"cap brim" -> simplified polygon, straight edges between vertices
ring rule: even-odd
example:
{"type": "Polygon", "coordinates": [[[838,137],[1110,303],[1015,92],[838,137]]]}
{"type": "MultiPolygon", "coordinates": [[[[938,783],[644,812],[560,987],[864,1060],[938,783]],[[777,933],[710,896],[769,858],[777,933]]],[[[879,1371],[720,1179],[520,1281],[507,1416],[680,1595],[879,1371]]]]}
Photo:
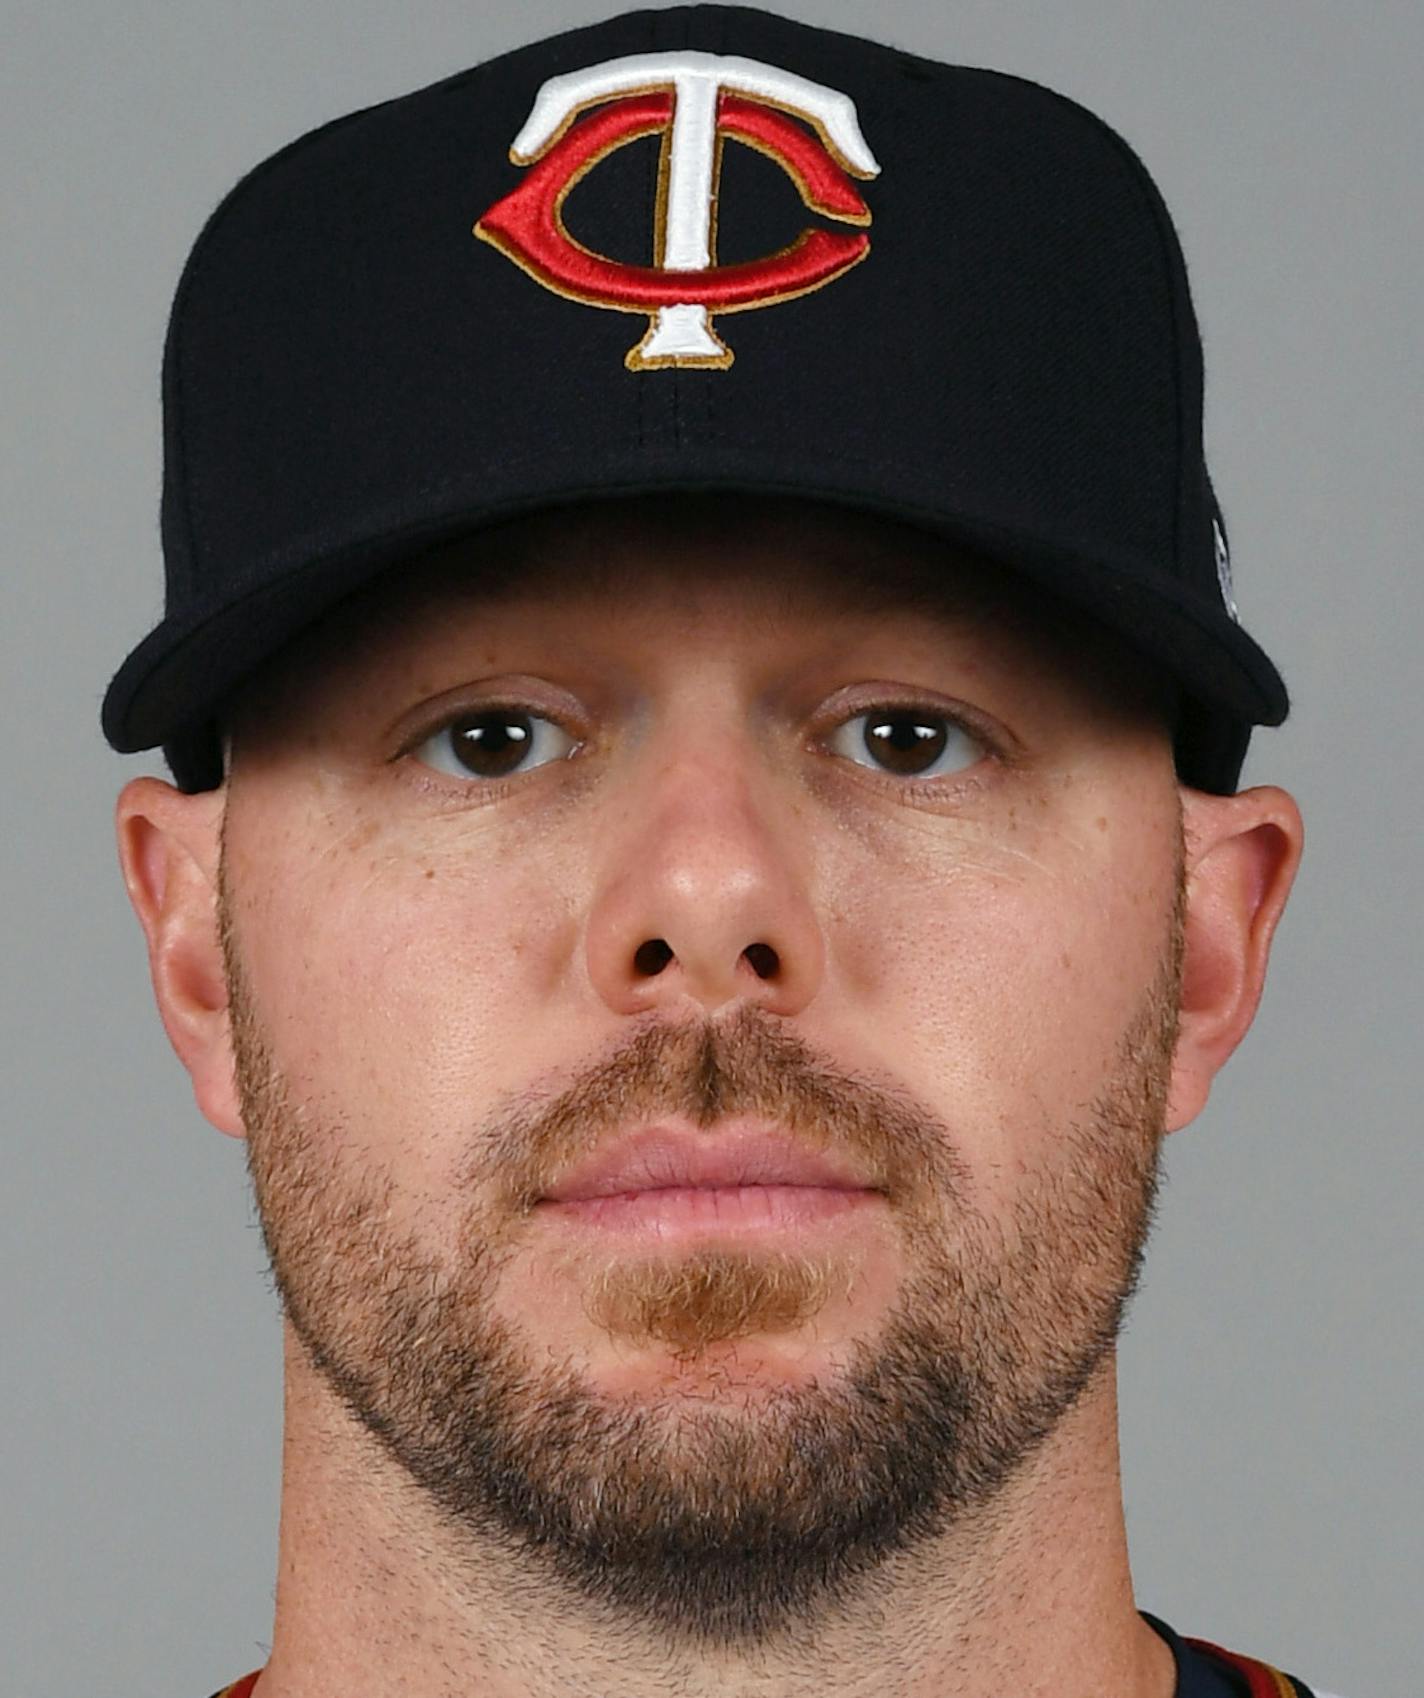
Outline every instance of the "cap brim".
{"type": "Polygon", "coordinates": [[[334,552],[288,563],[264,561],[251,576],[258,586],[187,624],[164,620],[131,652],[109,686],[103,706],[103,731],[115,750],[127,753],[164,745],[182,787],[196,790],[217,784],[214,718],[225,698],[268,658],[341,601],[394,566],[441,544],[529,513],[569,504],[673,493],[734,493],[792,497],[852,508],[909,523],[1014,571],[1094,619],[1148,659],[1157,661],[1204,715],[1243,726],[1280,724],[1290,708],[1284,682],[1263,649],[1221,608],[1208,605],[1177,582],[1145,575],[1137,564],[1070,555],[1058,547],[970,516],[921,506],[872,490],[758,478],[741,470],[718,474],[646,476],[624,483],[552,485],[493,506],[462,507],[373,536],[334,552]]]}

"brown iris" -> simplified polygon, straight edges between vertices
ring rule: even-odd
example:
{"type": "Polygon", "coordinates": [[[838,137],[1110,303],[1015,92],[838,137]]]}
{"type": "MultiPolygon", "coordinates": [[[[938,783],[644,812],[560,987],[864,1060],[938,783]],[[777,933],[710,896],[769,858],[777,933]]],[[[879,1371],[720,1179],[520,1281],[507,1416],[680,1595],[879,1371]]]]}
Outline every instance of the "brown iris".
{"type": "Polygon", "coordinates": [[[513,772],[527,753],[533,740],[532,717],[516,710],[494,709],[456,719],[448,728],[450,746],[458,762],[473,774],[487,778],[501,778],[513,772]]]}
{"type": "Polygon", "coordinates": [[[909,711],[893,712],[883,710],[865,715],[864,742],[866,749],[889,770],[897,773],[914,775],[933,765],[943,751],[949,736],[945,726],[931,724],[909,711]]]}

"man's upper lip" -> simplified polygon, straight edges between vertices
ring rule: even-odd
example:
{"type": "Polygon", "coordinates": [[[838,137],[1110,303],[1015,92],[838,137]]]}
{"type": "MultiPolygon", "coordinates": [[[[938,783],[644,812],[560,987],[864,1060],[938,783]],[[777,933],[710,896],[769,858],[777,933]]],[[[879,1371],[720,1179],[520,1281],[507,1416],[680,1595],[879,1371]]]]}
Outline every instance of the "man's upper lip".
{"type": "Polygon", "coordinates": [[[844,1161],[809,1147],[778,1129],[745,1123],[713,1131],[691,1132],[666,1125],[650,1125],[616,1139],[569,1172],[545,1194],[545,1200],[569,1201],[658,1188],[780,1184],[846,1189],[875,1188],[871,1181],[844,1161]]]}

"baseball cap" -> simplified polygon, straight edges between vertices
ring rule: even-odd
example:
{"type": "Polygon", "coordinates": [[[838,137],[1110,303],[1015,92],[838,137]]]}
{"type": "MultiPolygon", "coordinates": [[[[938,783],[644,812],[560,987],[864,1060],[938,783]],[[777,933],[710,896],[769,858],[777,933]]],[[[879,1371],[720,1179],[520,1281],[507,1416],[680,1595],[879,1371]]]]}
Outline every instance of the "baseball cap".
{"type": "Polygon", "coordinates": [[[803,497],[909,522],[1000,566],[1107,628],[1176,681],[1181,707],[1174,750],[1183,782],[1225,795],[1234,791],[1253,725],[1281,723],[1289,708],[1281,676],[1237,618],[1224,520],[1207,470],[1202,439],[1202,353],[1181,250],[1165,205],[1139,159],[1106,123],[1058,92],[997,70],[955,66],[743,6],[699,5],[632,12],[543,40],[313,130],[246,174],[212,214],[189,256],[171,312],[163,370],[165,615],[116,672],[102,708],[105,736],[122,753],[160,746],[181,789],[220,784],[222,704],[270,656],[349,594],[436,546],[532,510],[679,490],[803,497]]]}

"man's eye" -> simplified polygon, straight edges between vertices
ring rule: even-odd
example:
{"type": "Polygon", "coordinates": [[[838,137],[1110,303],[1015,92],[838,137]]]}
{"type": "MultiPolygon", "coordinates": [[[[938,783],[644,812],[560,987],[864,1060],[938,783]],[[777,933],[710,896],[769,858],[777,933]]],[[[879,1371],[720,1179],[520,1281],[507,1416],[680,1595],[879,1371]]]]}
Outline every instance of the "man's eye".
{"type": "Polygon", "coordinates": [[[891,706],[875,708],[848,718],[832,733],[827,746],[859,764],[906,778],[933,778],[953,775],[974,766],[985,754],[985,746],[951,716],[941,712],[891,706]]]}
{"type": "MultiPolygon", "coordinates": [[[[449,777],[498,781],[572,754],[577,745],[574,738],[548,719],[516,708],[494,707],[473,711],[446,722],[412,751],[417,759],[449,777]]],[[[925,779],[952,775],[975,765],[984,755],[984,745],[950,715],[925,709],[892,707],[867,710],[844,721],[827,740],[832,750],[872,769],[907,778],[925,779]]]]}
{"type": "Polygon", "coordinates": [[[496,781],[568,755],[576,745],[572,737],[548,719],[513,708],[496,707],[469,712],[445,723],[411,752],[422,762],[448,776],[496,781]]]}

